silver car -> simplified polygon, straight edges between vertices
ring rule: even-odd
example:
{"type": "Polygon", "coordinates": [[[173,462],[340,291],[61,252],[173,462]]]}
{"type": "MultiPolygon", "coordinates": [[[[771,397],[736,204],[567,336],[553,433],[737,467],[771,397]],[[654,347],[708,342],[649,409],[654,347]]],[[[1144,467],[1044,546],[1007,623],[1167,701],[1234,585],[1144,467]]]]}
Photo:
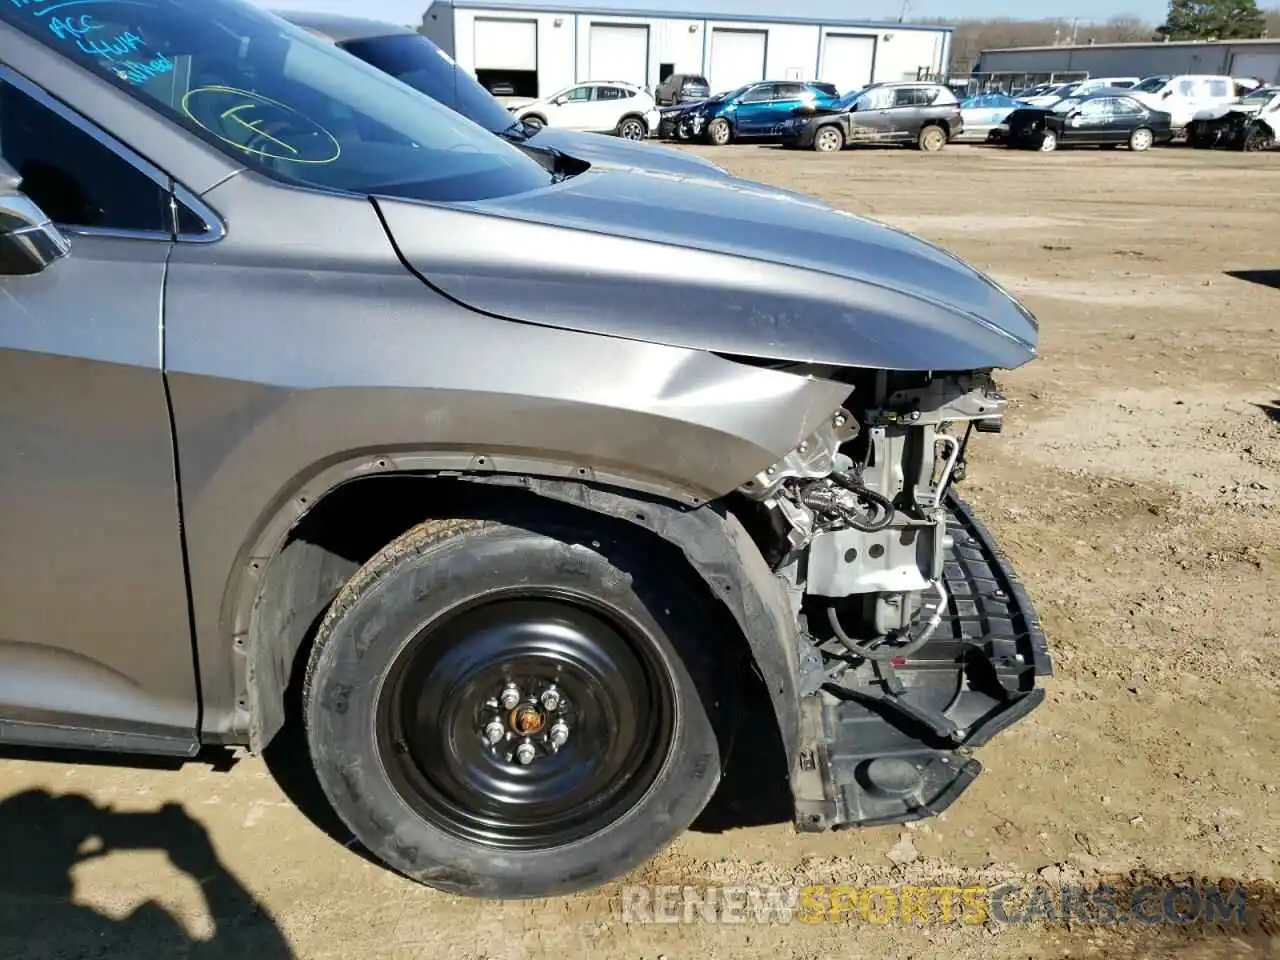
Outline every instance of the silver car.
{"type": "Polygon", "coordinates": [[[911,821],[946,809],[982,769],[970,752],[1040,704],[1050,658],[1033,607],[983,527],[954,492],[975,438],[999,432],[1006,405],[991,376],[1035,358],[1035,319],[991,280],[931,244],[806,198],[731,177],[608,164],[503,138],[328,42],[240,0],[96,0],[91,4],[3,3],[0,23],[0,742],[190,757],[209,743],[264,749],[289,722],[301,723],[314,771],[332,806],[366,848],[391,867],[439,889],[483,897],[539,897],[593,887],[646,861],[693,823],[736,756],[787,781],[799,830],[911,821]]]}

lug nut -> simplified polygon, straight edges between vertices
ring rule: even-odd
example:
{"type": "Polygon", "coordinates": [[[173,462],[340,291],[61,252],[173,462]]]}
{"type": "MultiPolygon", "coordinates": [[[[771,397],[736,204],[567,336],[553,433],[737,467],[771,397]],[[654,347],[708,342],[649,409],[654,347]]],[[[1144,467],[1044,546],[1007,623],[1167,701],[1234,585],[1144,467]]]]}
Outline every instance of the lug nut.
{"type": "Polygon", "coordinates": [[[527,742],[523,742],[516,748],[516,759],[523,765],[527,765],[531,763],[535,756],[535,749],[531,743],[527,742]]]}
{"type": "Polygon", "coordinates": [[[484,732],[485,739],[491,744],[495,744],[502,740],[505,733],[505,729],[502,723],[496,719],[489,722],[486,726],[484,732]]]}
{"type": "Polygon", "coordinates": [[[521,699],[521,695],[519,689],[514,683],[510,683],[504,689],[500,697],[500,702],[503,708],[510,710],[515,708],[519,703],[521,699]]]}
{"type": "Polygon", "coordinates": [[[569,734],[569,729],[563,721],[557,721],[551,728],[549,732],[549,738],[552,745],[557,748],[561,746],[567,741],[569,734]]]}
{"type": "Polygon", "coordinates": [[[561,702],[559,693],[553,687],[544,691],[541,696],[540,701],[544,709],[548,711],[555,711],[559,707],[561,702]]]}

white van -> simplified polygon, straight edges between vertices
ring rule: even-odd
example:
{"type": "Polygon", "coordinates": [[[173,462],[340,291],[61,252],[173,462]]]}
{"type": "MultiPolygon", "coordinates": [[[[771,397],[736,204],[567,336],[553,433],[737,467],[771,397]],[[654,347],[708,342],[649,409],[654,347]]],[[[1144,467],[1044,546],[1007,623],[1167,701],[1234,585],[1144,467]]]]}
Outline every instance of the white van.
{"type": "Polygon", "coordinates": [[[1223,75],[1158,75],[1145,78],[1129,90],[1130,94],[1151,108],[1171,114],[1173,130],[1179,131],[1186,127],[1198,111],[1230,102],[1238,96],[1235,83],[1231,77],[1223,75]]]}
{"type": "Polygon", "coordinates": [[[1131,88],[1138,84],[1141,78],[1137,77],[1107,77],[1095,78],[1091,77],[1079,83],[1072,95],[1079,96],[1090,93],[1096,90],[1106,88],[1131,88]]]}

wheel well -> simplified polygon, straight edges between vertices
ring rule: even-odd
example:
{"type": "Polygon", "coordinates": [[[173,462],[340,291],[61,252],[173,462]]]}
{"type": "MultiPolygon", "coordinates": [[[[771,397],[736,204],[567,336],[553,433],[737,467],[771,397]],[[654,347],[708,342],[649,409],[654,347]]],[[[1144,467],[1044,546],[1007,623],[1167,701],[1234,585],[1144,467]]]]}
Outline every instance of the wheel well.
{"type": "Polygon", "coordinates": [[[520,118],[522,121],[531,120],[536,121],[544,125],[547,123],[546,118],[542,115],[536,112],[531,112],[526,114],[521,115],[520,118]]]}
{"type": "MultiPolygon", "coordinates": [[[[749,582],[714,590],[704,570],[689,558],[688,548],[659,533],[669,511],[678,517],[697,514],[660,502],[601,491],[594,495],[587,484],[565,483],[580,503],[610,497],[625,505],[626,515],[616,508],[611,516],[598,509],[534,492],[538,481],[512,477],[512,486],[415,475],[363,477],[340,485],[318,502],[298,523],[265,569],[255,603],[246,652],[245,682],[249,695],[251,749],[260,753],[289,720],[315,635],[328,607],[350,577],[389,542],[421,522],[435,518],[480,517],[514,523],[534,517],[566,519],[595,533],[642,540],[668,563],[684,564],[700,583],[723,619],[711,631],[727,639],[726,662],[752,665],[766,682],[776,705],[796,700],[795,686],[769,657],[754,656],[737,608],[753,594],[749,582]]],[[[725,546],[705,545],[722,567],[725,546]]],[[[780,724],[784,742],[789,742],[787,725],[780,724]]]]}
{"type": "Polygon", "coordinates": [[[921,128],[921,134],[930,127],[935,126],[941,128],[949,140],[951,133],[951,127],[948,121],[944,119],[934,119],[925,122],[921,128]]]}
{"type": "Polygon", "coordinates": [[[618,122],[619,128],[626,121],[632,119],[638,120],[645,128],[648,132],[648,124],[643,115],[635,112],[630,112],[621,116],[618,122]]]}

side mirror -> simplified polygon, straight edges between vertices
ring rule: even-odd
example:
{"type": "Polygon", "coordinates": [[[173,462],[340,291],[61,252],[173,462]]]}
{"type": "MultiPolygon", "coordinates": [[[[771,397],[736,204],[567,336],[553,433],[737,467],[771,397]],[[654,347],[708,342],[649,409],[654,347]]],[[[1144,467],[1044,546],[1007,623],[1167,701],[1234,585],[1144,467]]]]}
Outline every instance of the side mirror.
{"type": "Polygon", "coordinates": [[[564,105],[568,102],[568,98],[565,96],[558,96],[551,102],[555,105],[560,106],[564,105]]]}
{"type": "Polygon", "coordinates": [[[19,191],[21,178],[7,163],[0,159],[0,276],[23,276],[41,273],[56,261],[68,255],[70,251],[70,242],[35,203],[19,191]]]}

